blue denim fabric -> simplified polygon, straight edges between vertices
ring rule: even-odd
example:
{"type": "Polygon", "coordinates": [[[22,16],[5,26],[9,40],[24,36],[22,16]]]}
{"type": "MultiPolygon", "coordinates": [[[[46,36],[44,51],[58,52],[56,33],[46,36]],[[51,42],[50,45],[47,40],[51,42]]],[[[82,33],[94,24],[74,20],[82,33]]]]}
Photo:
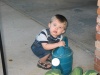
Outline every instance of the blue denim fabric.
{"type": "Polygon", "coordinates": [[[41,43],[36,40],[35,40],[31,47],[31,48],[33,52],[37,57],[41,58],[45,56],[46,56],[46,55],[51,53],[51,50],[46,50],[42,47],[41,43]]]}

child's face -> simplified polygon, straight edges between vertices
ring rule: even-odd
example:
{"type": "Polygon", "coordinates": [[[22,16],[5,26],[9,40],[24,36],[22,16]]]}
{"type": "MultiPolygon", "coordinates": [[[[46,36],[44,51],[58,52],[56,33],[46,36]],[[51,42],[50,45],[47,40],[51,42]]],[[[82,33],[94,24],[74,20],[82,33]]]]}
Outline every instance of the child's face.
{"type": "Polygon", "coordinates": [[[64,23],[61,23],[58,19],[54,19],[51,23],[49,23],[50,32],[53,37],[56,37],[60,35],[65,32],[65,27],[64,23]]]}

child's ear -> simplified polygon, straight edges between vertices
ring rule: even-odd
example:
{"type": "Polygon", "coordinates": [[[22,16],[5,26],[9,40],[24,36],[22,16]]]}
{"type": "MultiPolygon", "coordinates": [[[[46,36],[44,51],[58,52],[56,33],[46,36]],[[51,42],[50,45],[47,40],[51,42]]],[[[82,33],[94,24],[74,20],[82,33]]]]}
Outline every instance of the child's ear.
{"type": "Polygon", "coordinates": [[[65,33],[65,29],[64,31],[63,29],[62,34],[65,33]]]}
{"type": "Polygon", "coordinates": [[[50,27],[50,22],[48,25],[49,29],[50,27]]]}

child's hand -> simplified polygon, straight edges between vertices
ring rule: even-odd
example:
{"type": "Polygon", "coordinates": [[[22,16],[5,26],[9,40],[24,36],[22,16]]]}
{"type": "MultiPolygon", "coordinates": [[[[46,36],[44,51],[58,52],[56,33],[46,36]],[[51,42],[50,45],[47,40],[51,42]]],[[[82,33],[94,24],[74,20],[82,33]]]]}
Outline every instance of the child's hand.
{"type": "Polygon", "coordinates": [[[59,48],[61,46],[65,46],[65,42],[64,41],[61,41],[59,42],[58,43],[59,48]]]}

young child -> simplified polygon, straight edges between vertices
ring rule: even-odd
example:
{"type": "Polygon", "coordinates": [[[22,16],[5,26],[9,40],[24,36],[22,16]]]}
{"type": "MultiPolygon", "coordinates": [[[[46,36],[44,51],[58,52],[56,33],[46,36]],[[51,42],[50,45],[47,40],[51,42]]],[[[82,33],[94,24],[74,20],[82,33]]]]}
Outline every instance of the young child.
{"type": "Polygon", "coordinates": [[[37,36],[34,42],[31,47],[32,50],[34,54],[38,57],[39,57],[39,62],[38,60],[37,66],[44,69],[50,69],[51,68],[51,64],[49,63],[47,63],[47,61],[50,56],[52,50],[56,48],[61,46],[65,46],[65,43],[66,42],[62,41],[63,36],[61,35],[66,31],[67,25],[67,19],[62,15],[58,14],[54,16],[51,18],[50,24],[49,22],[48,27],[50,28],[46,29],[43,29],[37,36]]]}

